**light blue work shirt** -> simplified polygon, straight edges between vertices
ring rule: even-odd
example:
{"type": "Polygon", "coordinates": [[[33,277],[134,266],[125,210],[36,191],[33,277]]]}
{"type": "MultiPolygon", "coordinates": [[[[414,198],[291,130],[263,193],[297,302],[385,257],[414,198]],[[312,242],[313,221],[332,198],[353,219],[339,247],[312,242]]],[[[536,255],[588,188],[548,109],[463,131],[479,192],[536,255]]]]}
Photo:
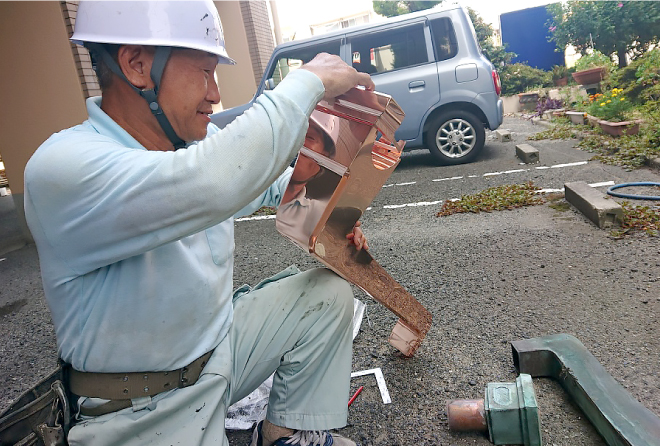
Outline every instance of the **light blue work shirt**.
{"type": "Polygon", "coordinates": [[[100,372],[160,371],[181,368],[215,347],[226,335],[232,321],[232,287],[234,239],[233,216],[250,214],[263,205],[278,205],[290,175],[289,162],[303,143],[309,116],[325,91],[320,78],[305,70],[295,70],[272,91],[264,92],[250,109],[221,131],[211,124],[206,138],[179,151],[149,151],[100,109],[100,97],[87,100],[89,120],[53,135],[33,155],[25,169],[25,214],[38,249],[45,295],[53,317],[60,357],[81,371],[100,372]]]}

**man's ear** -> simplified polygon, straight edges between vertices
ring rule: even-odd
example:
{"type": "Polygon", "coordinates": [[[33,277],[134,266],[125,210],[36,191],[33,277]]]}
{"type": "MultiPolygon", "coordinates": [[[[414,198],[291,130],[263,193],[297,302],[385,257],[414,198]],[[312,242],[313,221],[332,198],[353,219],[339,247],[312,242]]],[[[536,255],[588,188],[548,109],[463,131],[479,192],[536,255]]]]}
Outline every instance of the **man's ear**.
{"type": "Polygon", "coordinates": [[[118,64],[123,73],[131,84],[141,90],[146,89],[153,88],[154,85],[150,75],[154,55],[154,51],[152,47],[140,45],[124,45],[119,48],[117,55],[118,64]]]}

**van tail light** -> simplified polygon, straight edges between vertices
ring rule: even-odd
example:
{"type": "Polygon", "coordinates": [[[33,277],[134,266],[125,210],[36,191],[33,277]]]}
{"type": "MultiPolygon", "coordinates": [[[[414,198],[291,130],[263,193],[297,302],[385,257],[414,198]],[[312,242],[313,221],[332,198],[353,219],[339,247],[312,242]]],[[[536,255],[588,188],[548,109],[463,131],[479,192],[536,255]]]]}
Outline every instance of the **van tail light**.
{"type": "Polygon", "coordinates": [[[496,70],[492,70],[492,77],[496,93],[499,96],[501,92],[501,83],[499,75],[496,70]]]}

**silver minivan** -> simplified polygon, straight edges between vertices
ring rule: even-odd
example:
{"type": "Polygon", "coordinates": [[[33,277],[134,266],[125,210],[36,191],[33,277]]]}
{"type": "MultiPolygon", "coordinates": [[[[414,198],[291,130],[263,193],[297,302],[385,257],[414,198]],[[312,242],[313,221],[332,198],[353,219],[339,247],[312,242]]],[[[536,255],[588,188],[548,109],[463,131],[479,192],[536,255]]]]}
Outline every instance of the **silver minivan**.
{"type": "MultiPolygon", "coordinates": [[[[298,68],[322,51],[337,55],[360,71],[370,73],[378,91],[391,95],[407,114],[395,137],[406,142],[406,148],[427,147],[441,164],[457,164],[472,161],[484,147],[486,127],[494,131],[503,121],[503,105],[500,96],[500,82],[498,72],[481,52],[472,23],[466,11],[461,6],[453,5],[448,7],[439,7],[391,18],[385,21],[345,29],[298,41],[287,42],[276,47],[267,66],[263,80],[256,93],[255,98],[265,90],[274,88],[290,71],[298,68]]],[[[253,99],[250,103],[212,115],[212,121],[222,128],[252,105],[253,99]]]]}

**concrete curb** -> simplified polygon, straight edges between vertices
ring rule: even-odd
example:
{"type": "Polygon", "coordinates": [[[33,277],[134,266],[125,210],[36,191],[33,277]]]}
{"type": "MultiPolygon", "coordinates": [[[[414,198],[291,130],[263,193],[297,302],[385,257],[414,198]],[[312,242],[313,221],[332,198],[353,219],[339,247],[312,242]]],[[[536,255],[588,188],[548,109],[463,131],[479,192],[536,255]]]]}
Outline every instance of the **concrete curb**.
{"type": "Polygon", "coordinates": [[[623,220],[623,208],[614,200],[605,198],[599,191],[591,187],[584,181],[565,183],[565,199],[572,205],[593,222],[601,229],[610,228],[614,226],[620,226],[623,220]]]}

